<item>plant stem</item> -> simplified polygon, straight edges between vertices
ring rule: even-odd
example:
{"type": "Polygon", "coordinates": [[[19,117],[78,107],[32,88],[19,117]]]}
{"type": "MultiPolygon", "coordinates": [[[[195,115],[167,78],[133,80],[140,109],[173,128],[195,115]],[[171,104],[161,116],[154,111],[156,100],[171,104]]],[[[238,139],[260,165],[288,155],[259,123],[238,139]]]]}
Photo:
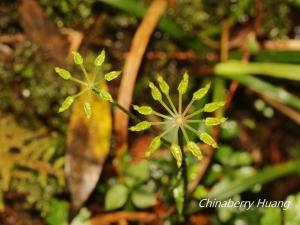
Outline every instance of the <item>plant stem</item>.
{"type": "Polygon", "coordinates": [[[184,136],[182,130],[180,129],[178,133],[178,144],[180,147],[182,154],[183,157],[182,164],[178,172],[178,179],[181,179],[183,183],[183,201],[184,199],[182,213],[180,216],[181,216],[180,220],[185,221],[184,219],[185,215],[186,207],[187,187],[188,181],[188,174],[187,169],[186,158],[184,155],[184,136]]]}

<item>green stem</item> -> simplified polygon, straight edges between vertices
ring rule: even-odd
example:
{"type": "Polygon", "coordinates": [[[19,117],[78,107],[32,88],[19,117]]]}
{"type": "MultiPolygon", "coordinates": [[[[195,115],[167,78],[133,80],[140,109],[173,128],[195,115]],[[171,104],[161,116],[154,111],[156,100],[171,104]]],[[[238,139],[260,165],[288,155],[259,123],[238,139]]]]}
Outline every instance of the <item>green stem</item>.
{"type": "Polygon", "coordinates": [[[177,114],[178,114],[178,113],[169,95],[170,94],[166,94],[167,99],[168,99],[170,106],[171,104],[171,108],[172,108],[174,113],[177,114]]]}
{"type": "Polygon", "coordinates": [[[88,84],[76,78],[72,77],[70,77],[70,80],[79,84],[86,86],[88,86],[88,84]]]}
{"type": "Polygon", "coordinates": [[[179,99],[178,102],[179,100],[178,106],[179,104],[178,108],[179,106],[179,114],[183,113],[182,112],[182,94],[179,94],[179,99]]]}
{"type": "Polygon", "coordinates": [[[153,111],[153,114],[160,117],[167,119],[172,119],[172,117],[167,116],[155,111],[153,111]]]}
{"type": "Polygon", "coordinates": [[[188,111],[194,102],[195,101],[193,97],[190,102],[184,111],[182,115],[182,116],[186,116],[185,115],[188,111]]]}
{"type": "Polygon", "coordinates": [[[90,80],[86,70],[84,66],[82,65],[84,64],[80,64],[80,67],[83,72],[86,79],[89,84],[90,84],[90,80]]]}
{"type": "Polygon", "coordinates": [[[200,109],[191,114],[185,117],[185,119],[188,119],[193,117],[203,112],[203,109],[200,109]]]}
{"type": "Polygon", "coordinates": [[[182,154],[183,159],[182,160],[182,164],[178,172],[178,179],[182,179],[181,180],[183,183],[183,206],[181,215],[179,215],[181,221],[185,221],[185,216],[187,201],[186,203],[187,197],[187,193],[188,175],[187,166],[184,154],[184,135],[182,131],[183,130],[179,130],[178,135],[178,144],[180,147],[182,154]]]}
{"type": "Polygon", "coordinates": [[[186,123],[200,123],[206,121],[204,120],[187,120],[186,123]]]}
{"type": "Polygon", "coordinates": [[[159,100],[160,104],[173,116],[175,116],[175,115],[169,107],[161,100],[159,100]]]}

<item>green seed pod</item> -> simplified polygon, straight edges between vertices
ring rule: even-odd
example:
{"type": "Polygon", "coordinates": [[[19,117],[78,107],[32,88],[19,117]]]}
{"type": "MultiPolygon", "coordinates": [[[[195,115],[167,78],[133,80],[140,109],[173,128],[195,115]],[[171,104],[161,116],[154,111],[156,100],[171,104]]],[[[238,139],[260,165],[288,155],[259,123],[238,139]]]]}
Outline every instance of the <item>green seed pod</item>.
{"type": "Polygon", "coordinates": [[[135,110],[141,114],[144,115],[151,115],[153,113],[153,109],[149,106],[141,106],[133,105],[134,110],[135,110]]]}
{"type": "Polygon", "coordinates": [[[186,93],[188,86],[189,76],[187,72],[185,72],[183,76],[183,78],[179,84],[178,88],[177,89],[179,93],[180,94],[182,95],[186,93]]]}
{"type": "Polygon", "coordinates": [[[83,107],[84,108],[84,112],[85,112],[88,119],[90,119],[90,118],[92,114],[91,106],[90,103],[86,102],[84,102],[83,107]]]}
{"type": "Polygon", "coordinates": [[[202,133],[201,133],[199,138],[205,143],[212,146],[212,147],[216,148],[218,147],[216,142],[208,133],[204,132],[202,133]]]}
{"type": "Polygon", "coordinates": [[[151,142],[149,146],[149,147],[145,153],[145,155],[146,157],[150,157],[156,150],[158,150],[161,145],[161,141],[160,137],[155,137],[151,142]]]}
{"type": "Polygon", "coordinates": [[[62,112],[66,110],[72,105],[74,101],[74,97],[72,96],[68,96],[63,102],[60,108],[59,107],[59,112],[62,112]]]}
{"type": "Polygon", "coordinates": [[[151,88],[151,92],[153,99],[157,101],[161,101],[162,99],[162,95],[158,88],[151,82],[149,82],[149,87],[151,88]]]}
{"type": "Polygon", "coordinates": [[[81,55],[79,55],[81,54],[75,51],[72,52],[73,56],[74,63],[79,65],[83,64],[83,59],[81,55]]]}
{"type": "Polygon", "coordinates": [[[113,102],[113,98],[112,97],[107,91],[100,89],[99,90],[98,94],[99,96],[99,97],[107,101],[112,102],[113,102]]]}
{"type": "Polygon", "coordinates": [[[194,142],[191,141],[187,143],[187,147],[191,152],[198,160],[202,160],[203,158],[202,152],[201,151],[198,145],[194,142]]]}
{"type": "Polygon", "coordinates": [[[167,95],[169,94],[169,89],[170,89],[168,84],[166,82],[160,74],[157,78],[157,80],[159,84],[159,86],[162,92],[163,93],[167,95]]]}
{"type": "Polygon", "coordinates": [[[105,59],[105,50],[103,49],[99,55],[98,55],[94,61],[94,65],[97,67],[100,67],[103,63],[105,59]]]}
{"type": "Polygon", "coordinates": [[[122,72],[123,71],[112,71],[104,75],[104,79],[107,81],[109,81],[113,80],[119,76],[122,72]]]}
{"type": "Polygon", "coordinates": [[[203,107],[204,112],[213,112],[220,108],[221,106],[222,108],[225,104],[225,102],[223,101],[221,102],[213,102],[206,104],[205,103],[204,109],[203,107]]]}
{"type": "Polygon", "coordinates": [[[204,88],[200,88],[198,91],[194,92],[193,97],[194,100],[199,100],[201,99],[206,95],[210,88],[211,84],[209,82],[204,88]]]}
{"type": "Polygon", "coordinates": [[[148,129],[151,127],[151,123],[147,121],[143,121],[134,126],[129,128],[129,130],[134,131],[140,131],[148,129]]]}
{"type": "Polygon", "coordinates": [[[70,72],[64,69],[57,67],[56,66],[55,71],[56,73],[64,79],[67,80],[71,78],[71,76],[70,72]]]}
{"type": "Polygon", "coordinates": [[[172,154],[176,160],[177,162],[177,166],[180,167],[181,167],[182,163],[182,154],[180,146],[176,144],[172,143],[171,147],[170,148],[172,154]]]}
{"type": "Polygon", "coordinates": [[[207,117],[205,120],[205,124],[208,126],[215,126],[220,124],[226,121],[226,118],[223,117],[219,118],[211,117],[207,117]]]}

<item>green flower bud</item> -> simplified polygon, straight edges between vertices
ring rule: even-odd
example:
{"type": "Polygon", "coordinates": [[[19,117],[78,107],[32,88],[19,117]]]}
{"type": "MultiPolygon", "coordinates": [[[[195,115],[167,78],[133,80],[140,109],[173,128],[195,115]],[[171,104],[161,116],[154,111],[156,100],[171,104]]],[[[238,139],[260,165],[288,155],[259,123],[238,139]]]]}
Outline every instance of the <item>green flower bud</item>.
{"type": "Polygon", "coordinates": [[[103,63],[105,59],[105,50],[103,49],[99,55],[98,55],[94,61],[94,65],[98,67],[100,67],[103,63]]]}
{"type": "Polygon", "coordinates": [[[199,138],[205,143],[212,146],[212,147],[216,148],[218,147],[216,142],[208,133],[204,132],[202,133],[201,133],[199,138]]]}
{"type": "Polygon", "coordinates": [[[203,158],[202,153],[198,145],[194,142],[191,141],[187,143],[187,147],[191,152],[198,160],[202,160],[203,158]]]}
{"type": "Polygon", "coordinates": [[[74,63],[79,65],[83,64],[83,58],[82,57],[78,52],[74,51],[72,52],[73,56],[74,63]]]}
{"type": "Polygon", "coordinates": [[[70,72],[64,69],[57,67],[56,66],[55,71],[56,73],[64,79],[67,80],[71,78],[71,76],[70,72]]]}
{"type": "Polygon", "coordinates": [[[200,88],[198,91],[194,92],[193,97],[194,100],[199,100],[201,99],[206,95],[210,88],[211,84],[209,82],[204,88],[200,88]]]}
{"type": "Polygon", "coordinates": [[[222,108],[225,104],[225,102],[223,101],[221,102],[213,102],[206,104],[205,103],[204,109],[203,107],[204,112],[213,112],[220,108],[221,106],[222,108]]]}
{"type": "Polygon", "coordinates": [[[176,160],[177,162],[177,166],[180,167],[181,167],[182,163],[182,154],[180,146],[176,144],[172,143],[171,147],[170,148],[172,154],[176,160]]]}
{"type": "Polygon", "coordinates": [[[148,129],[151,127],[151,123],[147,121],[143,121],[134,126],[129,128],[129,130],[134,131],[140,131],[148,129]]]}
{"type": "Polygon", "coordinates": [[[207,117],[205,120],[205,124],[208,126],[215,126],[220,124],[226,121],[226,118],[223,117],[219,118],[211,117],[207,117]]]}
{"type": "Polygon", "coordinates": [[[98,93],[99,97],[107,101],[112,102],[113,102],[113,98],[112,97],[107,91],[100,89],[99,88],[98,93]]]}
{"type": "Polygon", "coordinates": [[[63,102],[60,108],[59,107],[59,112],[62,112],[66,110],[72,105],[74,101],[74,97],[72,96],[68,96],[63,102]]]}
{"type": "Polygon", "coordinates": [[[161,145],[161,141],[160,137],[155,137],[151,142],[149,146],[149,147],[145,153],[146,158],[147,157],[150,157],[161,145]]]}
{"type": "Polygon", "coordinates": [[[84,112],[85,112],[88,119],[90,119],[90,118],[92,114],[91,106],[90,103],[86,102],[84,102],[83,107],[84,108],[84,112]]]}
{"type": "Polygon", "coordinates": [[[162,96],[161,93],[157,87],[151,82],[149,84],[150,89],[151,87],[151,92],[153,99],[157,101],[161,101],[162,100],[162,96]]]}
{"type": "Polygon", "coordinates": [[[110,81],[118,77],[122,72],[123,71],[112,71],[104,75],[104,79],[107,81],[110,81]]]}
{"type": "Polygon", "coordinates": [[[143,115],[151,115],[153,113],[153,109],[149,106],[140,106],[142,107],[135,105],[133,105],[133,108],[138,112],[143,115]]]}
{"type": "Polygon", "coordinates": [[[157,78],[157,80],[159,84],[159,86],[162,92],[167,95],[169,94],[169,89],[170,89],[168,84],[166,82],[160,74],[157,78]]]}
{"type": "Polygon", "coordinates": [[[183,78],[179,84],[178,88],[177,89],[179,93],[180,94],[182,95],[186,93],[188,86],[189,76],[187,72],[185,72],[183,76],[183,78]]]}

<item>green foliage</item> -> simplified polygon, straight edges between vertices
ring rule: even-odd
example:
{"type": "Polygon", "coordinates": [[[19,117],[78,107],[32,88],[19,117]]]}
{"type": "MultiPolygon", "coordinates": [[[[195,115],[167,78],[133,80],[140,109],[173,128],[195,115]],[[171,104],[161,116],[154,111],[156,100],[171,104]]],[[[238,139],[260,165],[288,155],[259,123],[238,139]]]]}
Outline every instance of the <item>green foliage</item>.
{"type": "Polygon", "coordinates": [[[122,183],[113,184],[106,193],[105,198],[105,210],[113,210],[118,209],[127,205],[132,202],[134,206],[141,209],[150,207],[156,204],[156,197],[153,189],[149,189],[145,183],[149,181],[150,177],[150,170],[148,161],[143,161],[136,163],[132,164],[126,167],[124,171],[124,182],[122,183]]]}
{"type": "MultiPolygon", "coordinates": [[[[1,196],[4,196],[4,193],[11,190],[26,194],[26,202],[24,205],[34,206],[44,214],[48,210],[50,198],[51,200],[55,194],[61,192],[64,185],[64,174],[62,169],[63,163],[63,158],[54,157],[55,153],[55,137],[41,137],[41,131],[34,132],[21,127],[10,117],[3,117],[0,121],[1,133],[0,131],[1,138],[0,139],[2,148],[0,150],[0,156],[3,161],[0,165],[0,188],[1,196]]],[[[0,200],[2,203],[3,199],[0,200]]]]}
{"type": "Polygon", "coordinates": [[[68,207],[68,203],[65,201],[54,199],[52,199],[49,204],[49,209],[45,217],[45,222],[49,225],[65,225],[66,222],[68,218],[68,212],[69,208],[68,207]]]}

